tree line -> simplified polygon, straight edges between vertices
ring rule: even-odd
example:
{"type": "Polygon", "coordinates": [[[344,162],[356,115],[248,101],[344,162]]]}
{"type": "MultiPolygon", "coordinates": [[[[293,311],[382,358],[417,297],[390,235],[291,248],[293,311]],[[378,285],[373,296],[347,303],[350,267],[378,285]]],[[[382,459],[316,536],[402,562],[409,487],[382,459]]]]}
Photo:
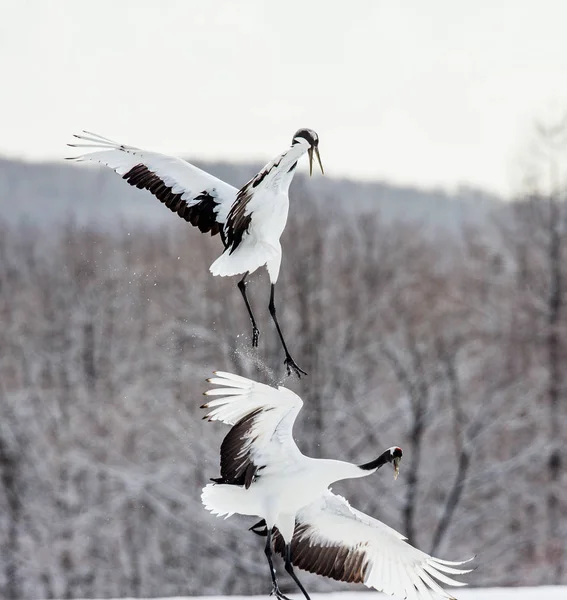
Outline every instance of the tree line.
{"type": "MultiPolygon", "coordinates": [[[[427,231],[401,221],[384,223],[378,215],[341,218],[309,199],[307,187],[295,201],[284,237],[279,316],[295,360],[310,374],[299,381],[285,376],[280,347],[267,311],[268,279],[262,272],[253,276],[248,290],[261,330],[259,351],[250,348],[250,325],[234,279],[211,278],[208,267],[221,250],[220,242],[176,224],[156,228],[125,223],[111,230],[68,223],[45,230],[5,222],[0,224],[0,591],[3,598],[147,597],[204,594],[258,594],[266,592],[261,543],[247,529],[247,519],[216,520],[203,510],[199,497],[202,486],[218,473],[218,447],[227,429],[201,421],[201,395],[212,370],[221,369],[288,386],[302,396],[305,408],[295,431],[305,454],[365,462],[392,444],[405,449],[398,481],[381,471],[376,477],[334,486],[357,507],[405,533],[413,544],[442,558],[458,560],[477,554],[478,569],[468,579],[475,585],[531,585],[567,582],[567,481],[565,459],[567,313],[566,206],[561,195],[534,186],[521,199],[497,212],[489,227],[464,227],[459,234],[427,231]]],[[[307,575],[306,584],[313,590],[340,589],[342,585],[307,575]]]]}

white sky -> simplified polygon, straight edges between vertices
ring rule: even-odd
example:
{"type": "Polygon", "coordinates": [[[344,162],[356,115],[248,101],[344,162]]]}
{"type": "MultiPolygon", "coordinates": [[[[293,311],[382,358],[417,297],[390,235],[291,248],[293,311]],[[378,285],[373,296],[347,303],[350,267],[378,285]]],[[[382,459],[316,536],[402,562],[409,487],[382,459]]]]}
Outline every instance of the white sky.
{"type": "Polygon", "coordinates": [[[297,127],[311,127],[320,134],[323,164],[330,175],[384,179],[427,186],[471,183],[508,194],[517,182],[517,155],[523,151],[534,119],[567,107],[567,2],[560,0],[207,0],[96,0],[48,1],[0,0],[0,154],[33,159],[55,158],[70,155],[65,145],[73,133],[86,128],[121,142],[169,153],[210,159],[267,160],[285,148],[297,127]]]}

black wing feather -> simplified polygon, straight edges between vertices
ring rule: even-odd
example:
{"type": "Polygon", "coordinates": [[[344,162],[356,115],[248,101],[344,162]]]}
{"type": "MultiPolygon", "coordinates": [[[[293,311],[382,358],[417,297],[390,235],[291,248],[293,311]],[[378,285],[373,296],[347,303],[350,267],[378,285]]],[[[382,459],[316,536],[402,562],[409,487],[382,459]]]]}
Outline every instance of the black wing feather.
{"type": "Polygon", "coordinates": [[[240,244],[244,235],[248,230],[252,217],[252,212],[246,214],[246,210],[249,203],[254,194],[255,189],[261,184],[269,173],[280,164],[280,159],[262,170],[240,189],[227,217],[226,226],[227,250],[231,255],[240,244]]]}
{"type": "Polygon", "coordinates": [[[220,455],[221,463],[221,477],[213,480],[217,483],[244,486],[247,490],[258,475],[258,471],[262,469],[264,465],[258,465],[254,464],[247,447],[254,441],[250,433],[254,426],[255,419],[260,413],[270,409],[265,409],[259,408],[244,417],[233,426],[222,442],[220,455]]]}
{"type": "Polygon", "coordinates": [[[253,195],[254,179],[241,189],[238,193],[236,199],[229,212],[226,223],[226,233],[227,249],[231,255],[240,244],[243,236],[248,231],[253,213],[246,214],[246,209],[249,202],[253,195]]]}
{"type": "MultiPolygon", "coordinates": [[[[324,546],[317,544],[309,534],[309,525],[296,523],[294,532],[291,542],[291,561],[293,565],[303,570],[331,578],[340,581],[351,583],[364,583],[368,564],[366,552],[364,545],[350,549],[340,544],[324,546]]],[[[275,529],[273,538],[275,551],[285,558],[285,543],[279,531],[275,529]]],[[[260,530],[254,532],[261,536],[261,523],[258,523],[255,528],[260,530]]]]}
{"type": "Polygon", "coordinates": [[[143,164],[138,164],[122,176],[125,181],[139,189],[145,189],[149,191],[163,203],[173,212],[177,213],[180,217],[198,228],[203,233],[210,232],[213,237],[222,230],[222,225],[217,222],[215,209],[219,204],[208,192],[204,191],[194,199],[198,201],[190,205],[183,198],[183,193],[174,193],[171,187],[166,185],[160,177],[143,164]]]}

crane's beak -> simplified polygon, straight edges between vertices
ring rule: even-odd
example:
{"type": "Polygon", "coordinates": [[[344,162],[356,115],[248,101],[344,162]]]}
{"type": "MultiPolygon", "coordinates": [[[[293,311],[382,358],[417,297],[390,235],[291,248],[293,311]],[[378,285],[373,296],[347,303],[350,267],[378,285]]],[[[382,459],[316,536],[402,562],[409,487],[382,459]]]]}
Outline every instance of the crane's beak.
{"type": "Polygon", "coordinates": [[[394,473],[394,479],[397,479],[399,474],[399,462],[400,464],[401,457],[396,457],[393,459],[394,473]]]}
{"type": "Polygon", "coordinates": [[[311,146],[308,150],[309,160],[310,176],[312,176],[313,164],[313,153],[315,152],[322,174],[324,175],[324,171],[321,160],[319,152],[318,147],[315,147],[311,146]]]}

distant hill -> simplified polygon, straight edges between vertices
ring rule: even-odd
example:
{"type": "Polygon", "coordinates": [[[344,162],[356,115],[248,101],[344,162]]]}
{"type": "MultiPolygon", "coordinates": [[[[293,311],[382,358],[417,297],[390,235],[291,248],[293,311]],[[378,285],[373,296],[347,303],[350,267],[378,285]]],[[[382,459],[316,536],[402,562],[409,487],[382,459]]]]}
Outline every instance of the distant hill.
{"type": "MultiPolygon", "coordinates": [[[[108,168],[76,163],[34,163],[0,158],[0,215],[9,222],[23,222],[48,226],[72,217],[79,223],[94,222],[105,226],[134,219],[145,224],[162,224],[172,218],[171,212],[161,206],[149,193],[132,188],[124,183],[108,168]]],[[[311,200],[320,203],[338,215],[344,210],[356,213],[379,212],[385,220],[407,220],[420,222],[427,227],[453,229],[464,223],[481,224],[493,210],[501,206],[500,198],[473,187],[464,187],[452,193],[439,189],[430,190],[392,185],[384,182],[366,182],[318,176],[309,181],[305,175],[298,175],[293,182],[291,192],[292,203],[301,196],[300,191],[303,187],[311,200]]],[[[239,187],[260,169],[260,164],[217,163],[194,161],[198,166],[239,187]]]]}

